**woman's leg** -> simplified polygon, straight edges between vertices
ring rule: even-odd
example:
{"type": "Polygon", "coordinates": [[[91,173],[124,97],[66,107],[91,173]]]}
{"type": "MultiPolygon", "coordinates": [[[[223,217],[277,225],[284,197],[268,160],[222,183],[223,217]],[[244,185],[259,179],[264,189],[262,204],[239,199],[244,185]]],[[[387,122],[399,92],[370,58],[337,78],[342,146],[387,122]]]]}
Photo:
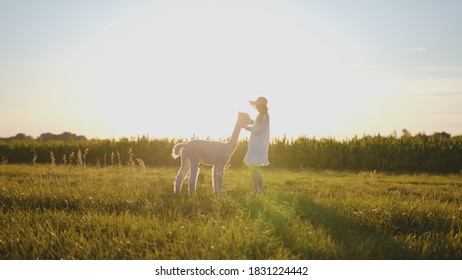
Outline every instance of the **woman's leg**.
{"type": "Polygon", "coordinates": [[[263,184],[262,177],[259,171],[258,167],[252,167],[251,171],[252,175],[252,181],[254,188],[255,192],[258,192],[262,190],[263,188],[263,184]]]}

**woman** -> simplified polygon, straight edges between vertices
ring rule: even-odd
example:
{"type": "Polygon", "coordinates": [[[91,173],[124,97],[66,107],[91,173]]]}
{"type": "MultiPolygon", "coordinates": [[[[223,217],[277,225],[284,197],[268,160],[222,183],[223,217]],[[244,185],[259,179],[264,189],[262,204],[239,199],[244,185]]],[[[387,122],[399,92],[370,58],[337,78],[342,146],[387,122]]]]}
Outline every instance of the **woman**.
{"type": "Polygon", "coordinates": [[[252,175],[252,180],[256,194],[264,190],[262,178],[259,170],[261,166],[269,166],[268,156],[268,152],[270,132],[270,123],[267,104],[267,99],[264,97],[260,97],[255,101],[250,101],[250,103],[259,113],[253,125],[249,125],[243,128],[251,132],[251,135],[248,144],[248,149],[244,161],[245,164],[251,167],[252,175]]]}

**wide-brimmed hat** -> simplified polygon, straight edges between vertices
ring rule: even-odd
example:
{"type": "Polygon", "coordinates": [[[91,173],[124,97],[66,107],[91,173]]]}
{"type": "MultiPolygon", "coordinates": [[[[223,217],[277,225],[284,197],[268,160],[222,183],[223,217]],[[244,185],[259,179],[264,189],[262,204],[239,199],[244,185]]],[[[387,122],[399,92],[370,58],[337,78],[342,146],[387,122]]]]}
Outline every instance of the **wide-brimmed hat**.
{"type": "Polygon", "coordinates": [[[253,101],[249,101],[249,102],[252,106],[256,108],[258,104],[259,105],[262,105],[267,106],[268,101],[267,100],[266,98],[261,96],[262,97],[258,97],[257,100],[253,101]]]}

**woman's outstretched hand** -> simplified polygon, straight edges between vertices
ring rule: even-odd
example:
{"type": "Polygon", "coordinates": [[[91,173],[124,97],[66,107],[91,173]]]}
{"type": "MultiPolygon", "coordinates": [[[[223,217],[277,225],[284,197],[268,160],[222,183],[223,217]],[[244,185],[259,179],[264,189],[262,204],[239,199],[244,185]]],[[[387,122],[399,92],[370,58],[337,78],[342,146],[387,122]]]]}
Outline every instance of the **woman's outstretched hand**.
{"type": "Polygon", "coordinates": [[[246,125],[242,127],[244,128],[244,129],[248,131],[251,131],[251,129],[253,125],[246,125]]]}

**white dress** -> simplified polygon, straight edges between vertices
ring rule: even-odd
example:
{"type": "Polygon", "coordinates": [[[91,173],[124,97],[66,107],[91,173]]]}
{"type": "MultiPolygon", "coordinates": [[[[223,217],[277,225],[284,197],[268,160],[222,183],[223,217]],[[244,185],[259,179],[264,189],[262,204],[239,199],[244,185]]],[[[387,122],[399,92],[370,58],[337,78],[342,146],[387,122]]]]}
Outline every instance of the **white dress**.
{"type": "Polygon", "coordinates": [[[269,116],[265,115],[262,119],[261,123],[256,122],[251,128],[251,135],[248,144],[248,149],[244,161],[245,165],[260,166],[269,166],[268,156],[268,152],[270,136],[270,125],[269,116]]]}

